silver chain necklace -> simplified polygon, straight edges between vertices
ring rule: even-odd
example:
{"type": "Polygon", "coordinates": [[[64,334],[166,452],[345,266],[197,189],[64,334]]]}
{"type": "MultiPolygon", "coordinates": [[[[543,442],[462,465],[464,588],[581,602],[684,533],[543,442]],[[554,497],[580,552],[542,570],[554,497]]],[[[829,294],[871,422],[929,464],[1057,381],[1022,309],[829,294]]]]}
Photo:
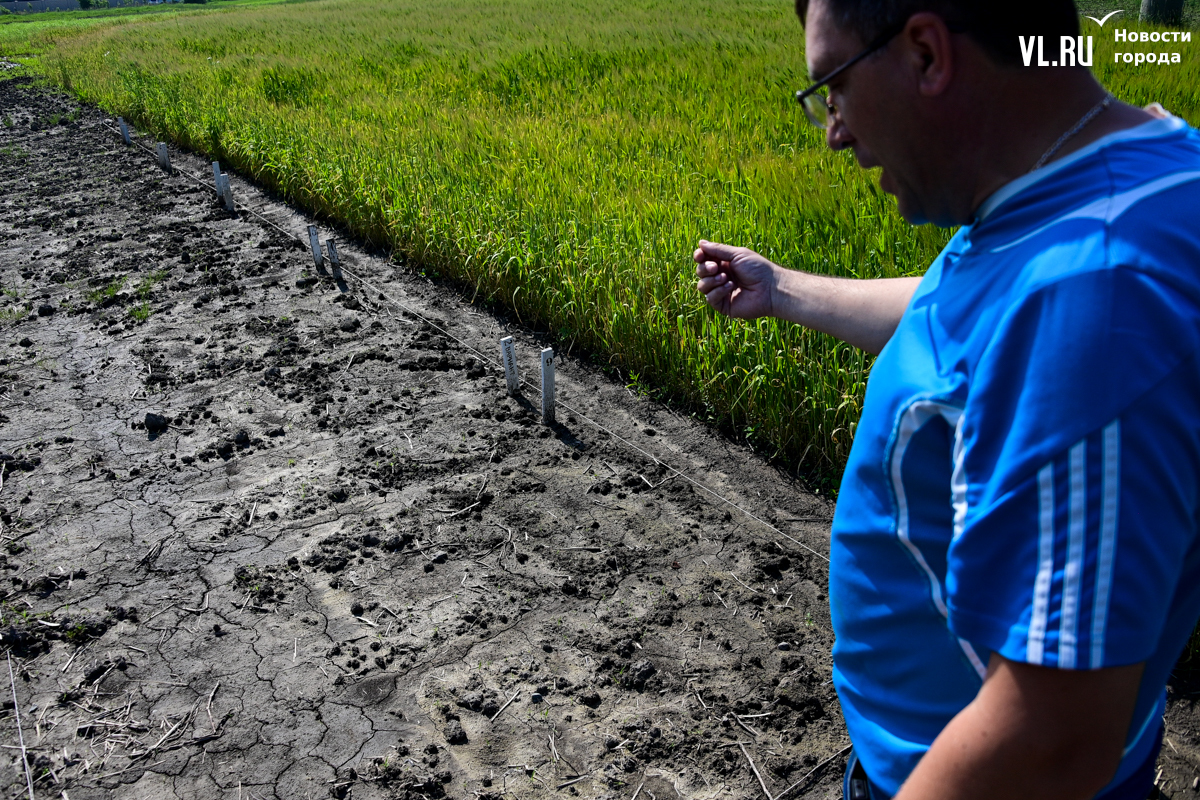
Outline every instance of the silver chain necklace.
{"type": "Polygon", "coordinates": [[[1065,143],[1077,134],[1084,128],[1097,116],[1110,106],[1115,99],[1114,95],[1107,93],[1103,99],[1086,113],[1076,124],[1062,135],[1040,158],[1031,171],[1036,171],[1042,168],[1061,148],[1065,143]]]}

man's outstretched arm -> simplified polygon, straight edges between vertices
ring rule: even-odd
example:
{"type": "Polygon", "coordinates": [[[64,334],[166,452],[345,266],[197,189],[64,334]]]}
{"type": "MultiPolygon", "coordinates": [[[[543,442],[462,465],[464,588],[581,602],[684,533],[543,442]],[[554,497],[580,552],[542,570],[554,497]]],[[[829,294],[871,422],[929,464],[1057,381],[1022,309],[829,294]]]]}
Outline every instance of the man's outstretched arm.
{"type": "Polygon", "coordinates": [[[894,800],[1041,800],[1088,800],[1110,781],[1119,765],[1131,721],[1143,668],[1143,664],[1094,670],[1067,670],[1024,664],[992,655],[987,677],[977,697],[946,726],[903,786],[894,800]]]}
{"type": "Polygon", "coordinates": [[[716,311],[736,318],[747,319],[771,316],[830,334],[866,351],[877,354],[892,336],[920,280],[916,278],[865,280],[848,280],[784,269],[749,249],[702,241],[693,255],[697,264],[698,289],[716,311]]]}

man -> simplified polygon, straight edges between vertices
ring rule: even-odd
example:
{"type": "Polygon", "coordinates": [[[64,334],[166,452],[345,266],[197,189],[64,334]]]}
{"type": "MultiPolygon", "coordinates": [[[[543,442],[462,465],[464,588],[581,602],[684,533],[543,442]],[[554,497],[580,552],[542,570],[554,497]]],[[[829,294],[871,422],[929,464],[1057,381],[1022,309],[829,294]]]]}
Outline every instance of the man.
{"type": "Polygon", "coordinates": [[[830,601],[835,634],[834,677],[854,749],[845,784],[848,798],[1146,798],[1162,733],[1165,682],[1200,613],[1200,134],[1179,119],[1115,102],[1084,67],[1025,68],[1017,36],[1042,34],[1056,53],[1060,36],[1079,33],[1072,0],[998,4],[961,0],[798,0],[810,73],[823,84],[799,96],[834,150],[851,149],[863,168],[881,167],[880,182],[910,222],[963,226],[921,279],[849,281],[785,270],[744,248],[702,241],[695,255],[700,290],[715,310],[739,318],[774,316],[826,332],[877,354],[839,498],[831,540],[830,601]]]}

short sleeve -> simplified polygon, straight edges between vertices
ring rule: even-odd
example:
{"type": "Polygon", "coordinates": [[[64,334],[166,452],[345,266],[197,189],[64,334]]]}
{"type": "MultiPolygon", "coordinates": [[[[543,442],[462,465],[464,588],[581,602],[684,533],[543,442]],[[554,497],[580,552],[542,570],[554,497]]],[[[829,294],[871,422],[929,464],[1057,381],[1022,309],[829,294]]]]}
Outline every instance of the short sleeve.
{"type": "Polygon", "coordinates": [[[1194,301],[1143,273],[1117,268],[1076,275],[1032,292],[1003,320],[979,364],[958,429],[956,491],[962,507],[948,554],[947,590],[950,627],[957,636],[1013,660],[1074,670],[1143,662],[1155,653],[1184,561],[1195,536],[1200,463],[1200,365],[1196,360],[1198,320],[1194,301]]]}

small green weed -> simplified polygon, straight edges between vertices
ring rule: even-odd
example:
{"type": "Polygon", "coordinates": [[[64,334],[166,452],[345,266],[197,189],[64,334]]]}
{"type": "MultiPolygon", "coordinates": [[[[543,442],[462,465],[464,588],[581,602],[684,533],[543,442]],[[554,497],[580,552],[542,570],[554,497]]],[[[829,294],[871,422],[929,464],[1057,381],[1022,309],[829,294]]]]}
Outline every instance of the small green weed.
{"type": "Polygon", "coordinates": [[[124,286],[126,281],[125,277],[114,278],[107,286],[88,293],[87,297],[89,301],[94,304],[100,304],[109,299],[113,298],[124,286]]]}
{"type": "Polygon", "coordinates": [[[169,273],[163,270],[159,270],[152,273],[140,282],[136,288],[135,292],[139,299],[147,299],[155,286],[166,278],[169,273]]]}
{"type": "Polygon", "coordinates": [[[135,289],[135,295],[141,302],[129,311],[129,316],[141,324],[149,319],[153,312],[150,307],[149,298],[155,286],[168,276],[168,272],[160,270],[152,273],[141,281],[135,289]]]}

